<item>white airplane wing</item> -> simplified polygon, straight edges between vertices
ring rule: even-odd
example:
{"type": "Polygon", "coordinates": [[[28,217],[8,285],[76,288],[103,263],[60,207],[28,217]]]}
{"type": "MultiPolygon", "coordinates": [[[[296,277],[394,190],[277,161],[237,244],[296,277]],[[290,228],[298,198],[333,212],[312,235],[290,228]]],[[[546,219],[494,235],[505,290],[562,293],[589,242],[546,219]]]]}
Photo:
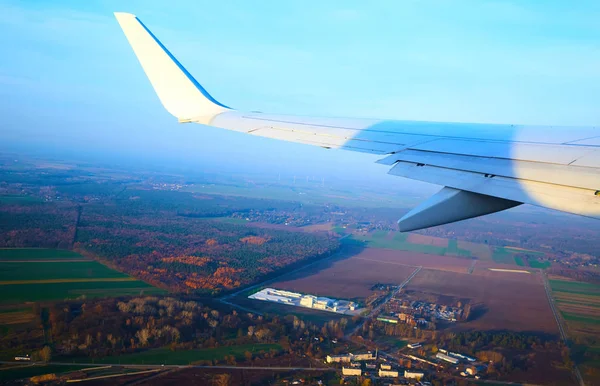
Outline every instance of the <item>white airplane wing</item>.
{"type": "Polygon", "coordinates": [[[600,127],[542,127],[510,125],[403,121],[368,119],[326,118],[268,114],[235,110],[216,101],[192,76],[136,16],[125,13],[114,13],[145,72],[165,108],[181,122],[193,122],[265,137],[334,149],[340,149],[381,155],[382,159],[378,162],[389,166],[389,174],[423,181],[443,186],[442,190],[401,218],[398,223],[400,231],[409,231],[439,225],[496,212],[525,203],[590,217],[600,218],[600,127]]]}

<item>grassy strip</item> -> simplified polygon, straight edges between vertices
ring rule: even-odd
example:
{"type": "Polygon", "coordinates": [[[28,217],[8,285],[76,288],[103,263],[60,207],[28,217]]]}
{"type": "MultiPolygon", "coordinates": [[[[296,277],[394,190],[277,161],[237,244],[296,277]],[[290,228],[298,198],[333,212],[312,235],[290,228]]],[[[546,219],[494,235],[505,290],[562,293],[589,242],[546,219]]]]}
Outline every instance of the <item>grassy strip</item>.
{"type": "Polygon", "coordinates": [[[571,321],[572,322],[577,322],[586,324],[599,325],[600,325],[600,317],[598,318],[590,317],[572,313],[561,311],[561,313],[563,317],[567,322],[571,321]]]}
{"type": "MultiPolygon", "coordinates": [[[[278,344],[245,344],[247,345],[229,346],[225,346],[214,348],[180,351],[172,351],[167,348],[153,349],[136,353],[117,356],[110,356],[92,360],[97,364],[111,363],[140,364],[151,364],[158,365],[162,364],[169,365],[185,365],[202,360],[220,360],[232,355],[239,359],[243,358],[246,351],[255,354],[272,350],[280,351],[283,348],[278,344]]],[[[91,362],[91,358],[83,357],[75,360],[75,362],[91,362]]]]}
{"type": "Polygon", "coordinates": [[[529,266],[533,268],[546,269],[550,267],[551,267],[552,263],[549,261],[542,261],[535,259],[528,259],[529,266]]]}
{"type": "Polygon", "coordinates": [[[591,296],[600,296],[600,285],[582,282],[574,281],[569,281],[557,280],[553,279],[549,281],[550,285],[553,292],[562,292],[569,293],[586,295],[591,296]]]}

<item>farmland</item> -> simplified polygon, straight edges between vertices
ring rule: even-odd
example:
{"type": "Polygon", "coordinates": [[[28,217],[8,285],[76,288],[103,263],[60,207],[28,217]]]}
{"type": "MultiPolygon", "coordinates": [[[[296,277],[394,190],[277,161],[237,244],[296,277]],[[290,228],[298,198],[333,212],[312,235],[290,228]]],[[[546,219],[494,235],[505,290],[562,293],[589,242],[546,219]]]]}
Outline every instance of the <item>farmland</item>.
{"type": "Polygon", "coordinates": [[[283,289],[322,296],[328,296],[346,299],[363,299],[372,294],[371,287],[377,283],[399,284],[403,281],[414,271],[415,267],[400,260],[396,261],[374,260],[373,258],[381,254],[388,254],[401,255],[410,253],[371,248],[367,248],[351,256],[346,256],[321,262],[307,269],[286,276],[271,285],[275,288],[283,289]]]}
{"type": "MultiPolygon", "coordinates": [[[[400,284],[419,266],[424,267],[410,282],[406,290],[424,294],[461,299],[471,304],[476,318],[459,326],[466,329],[523,331],[556,334],[557,328],[552,316],[539,272],[533,271],[529,275],[509,272],[492,272],[487,268],[503,266],[489,261],[479,263],[470,275],[469,270],[472,260],[458,257],[444,256],[377,248],[356,249],[345,256],[320,262],[307,269],[284,276],[268,286],[276,288],[318,295],[349,299],[363,300],[373,294],[372,288],[376,283],[400,284]]],[[[244,306],[264,310],[258,301],[243,301],[244,306]]]]}
{"type": "Polygon", "coordinates": [[[581,334],[583,335],[600,333],[600,285],[569,280],[551,279],[550,283],[556,303],[567,325],[570,334],[576,335],[581,334]]]}
{"type": "MultiPolygon", "coordinates": [[[[117,271],[111,269],[97,262],[83,257],[75,252],[49,249],[4,249],[0,250],[0,304],[6,303],[40,302],[76,298],[84,295],[88,297],[96,297],[130,295],[160,293],[164,291],[117,271]]],[[[11,323],[20,318],[25,320],[27,312],[23,310],[16,312],[0,314],[0,322],[8,319],[11,323]]]]}
{"type": "Polygon", "coordinates": [[[455,272],[423,269],[414,277],[406,288],[407,291],[416,291],[428,294],[442,295],[467,300],[472,306],[472,320],[457,326],[457,328],[471,330],[502,330],[557,334],[557,327],[552,315],[542,283],[539,277],[507,273],[499,273],[493,276],[474,275],[468,275],[455,272]]]}
{"type": "Polygon", "coordinates": [[[579,365],[584,378],[591,384],[600,381],[600,377],[597,370],[600,362],[600,342],[597,338],[600,334],[600,285],[581,282],[557,276],[553,276],[549,282],[556,305],[566,325],[569,338],[574,342],[574,356],[579,365]]]}
{"type": "MultiPolygon", "coordinates": [[[[448,251],[448,240],[415,234],[411,234],[395,232],[376,231],[368,234],[352,234],[352,239],[364,242],[369,248],[381,248],[438,255],[445,255],[448,251]]],[[[466,256],[470,255],[470,252],[455,247],[452,252],[466,256]]]]}
{"type": "MultiPolygon", "coordinates": [[[[474,259],[502,264],[524,266],[544,269],[550,266],[549,262],[540,258],[546,255],[542,252],[529,250],[520,248],[492,246],[459,240],[424,235],[416,233],[400,233],[393,231],[385,231],[379,230],[371,232],[356,232],[350,235],[350,239],[358,241],[370,248],[377,248],[388,249],[440,256],[449,256],[467,259],[474,259]]],[[[339,233],[344,233],[344,230],[338,227],[333,230],[339,233]]]]}

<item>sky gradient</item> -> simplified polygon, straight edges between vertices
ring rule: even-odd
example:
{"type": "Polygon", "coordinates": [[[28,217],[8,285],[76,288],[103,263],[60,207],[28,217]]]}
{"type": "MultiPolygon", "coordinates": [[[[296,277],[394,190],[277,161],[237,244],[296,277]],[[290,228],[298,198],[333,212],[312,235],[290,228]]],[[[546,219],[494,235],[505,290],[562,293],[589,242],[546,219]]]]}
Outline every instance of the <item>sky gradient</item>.
{"type": "Polygon", "coordinates": [[[113,10],[135,13],[217,100],[234,108],[306,115],[365,117],[444,121],[569,125],[600,125],[600,1],[485,1],[481,0],[423,1],[162,1],[34,0],[22,1],[0,0],[0,42],[4,54],[0,66],[0,141],[7,148],[16,144],[114,154],[182,162],[199,168],[223,164],[282,170],[315,171],[356,177],[362,175],[385,175],[386,169],[372,164],[370,157],[247,136],[196,125],[180,125],[162,107],[112,14],[113,10]]]}

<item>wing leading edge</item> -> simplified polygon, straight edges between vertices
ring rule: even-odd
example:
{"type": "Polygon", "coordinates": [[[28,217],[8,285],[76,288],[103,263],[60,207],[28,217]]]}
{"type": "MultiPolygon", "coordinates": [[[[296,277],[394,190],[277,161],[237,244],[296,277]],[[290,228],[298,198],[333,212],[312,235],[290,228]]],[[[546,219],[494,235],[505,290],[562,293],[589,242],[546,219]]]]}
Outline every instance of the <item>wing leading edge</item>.
{"type": "Polygon", "coordinates": [[[366,119],[305,117],[244,112],[232,109],[214,99],[192,76],[136,16],[125,13],[114,13],[163,106],[181,122],[194,122],[253,135],[322,147],[368,153],[384,156],[378,163],[391,167],[387,173],[445,186],[442,190],[399,220],[400,231],[409,231],[457,221],[503,210],[525,203],[590,217],[600,218],[600,129],[595,127],[542,127],[510,125],[401,121],[366,119]]]}

